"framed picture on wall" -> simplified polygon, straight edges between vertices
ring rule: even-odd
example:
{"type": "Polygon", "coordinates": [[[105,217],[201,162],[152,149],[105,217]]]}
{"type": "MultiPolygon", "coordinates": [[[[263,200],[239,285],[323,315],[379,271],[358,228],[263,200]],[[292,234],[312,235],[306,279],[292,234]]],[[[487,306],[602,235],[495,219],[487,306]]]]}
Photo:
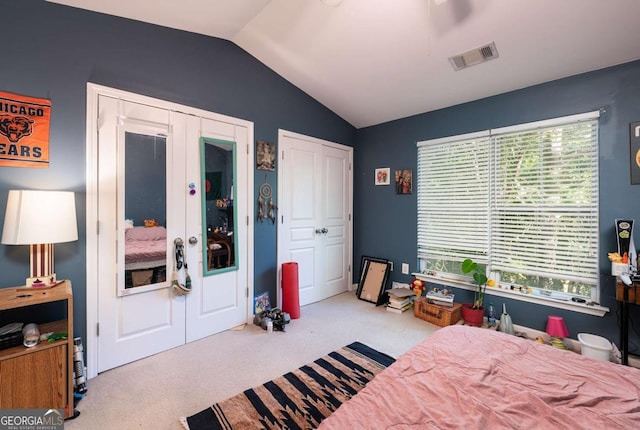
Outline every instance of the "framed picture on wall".
{"type": "Polygon", "coordinates": [[[631,177],[631,185],[640,184],[640,121],[636,122],[630,123],[630,155],[631,177]]]}
{"type": "Polygon", "coordinates": [[[256,156],[257,170],[275,171],[275,144],[263,141],[258,141],[256,147],[256,156]]]}
{"type": "Polygon", "coordinates": [[[412,194],[412,169],[404,169],[402,170],[396,170],[394,178],[395,180],[396,194],[412,194]]]}
{"type": "Polygon", "coordinates": [[[375,169],[375,185],[389,185],[390,183],[390,168],[379,168],[375,169]]]}

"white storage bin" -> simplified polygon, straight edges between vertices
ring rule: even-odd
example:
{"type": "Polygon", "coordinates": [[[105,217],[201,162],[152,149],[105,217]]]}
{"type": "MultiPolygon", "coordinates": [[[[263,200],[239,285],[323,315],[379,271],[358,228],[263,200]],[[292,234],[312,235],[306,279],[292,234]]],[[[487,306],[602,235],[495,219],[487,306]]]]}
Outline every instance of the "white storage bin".
{"type": "Polygon", "coordinates": [[[610,361],[610,358],[612,347],[611,343],[606,339],[596,335],[584,333],[578,333],[578,339],[581,345],[581,354],[602,361],[610,361]]]}

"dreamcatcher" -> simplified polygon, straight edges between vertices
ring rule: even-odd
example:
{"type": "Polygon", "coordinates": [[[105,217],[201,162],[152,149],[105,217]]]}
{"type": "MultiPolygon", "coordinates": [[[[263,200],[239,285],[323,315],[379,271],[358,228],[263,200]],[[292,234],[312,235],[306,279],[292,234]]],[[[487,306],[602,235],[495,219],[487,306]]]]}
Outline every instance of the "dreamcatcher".
{"type": "Polygon", "coordinates": [[[274,205],[272,197],[272,189],[271,185],[267,182],[267,178],[265,175],[265,182],[261,185],[259,189],[258,208],[258,220],[262,221],[267,218],[271,220],[275,225],[276,218],[275,211],[277,211],[277,207],[274,205]]]}

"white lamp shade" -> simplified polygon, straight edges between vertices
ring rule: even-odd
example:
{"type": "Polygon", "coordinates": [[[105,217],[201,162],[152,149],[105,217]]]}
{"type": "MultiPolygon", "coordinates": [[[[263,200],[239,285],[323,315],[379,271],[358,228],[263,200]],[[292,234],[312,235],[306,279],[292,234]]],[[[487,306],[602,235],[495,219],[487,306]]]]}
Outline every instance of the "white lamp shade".
{"type": "Polygon", "coordinates": [[[1,244],[21,245],[48,244],[74,241],[78,239],[75,199],[74,192],[64,191],[9,190],[1,244]]]}

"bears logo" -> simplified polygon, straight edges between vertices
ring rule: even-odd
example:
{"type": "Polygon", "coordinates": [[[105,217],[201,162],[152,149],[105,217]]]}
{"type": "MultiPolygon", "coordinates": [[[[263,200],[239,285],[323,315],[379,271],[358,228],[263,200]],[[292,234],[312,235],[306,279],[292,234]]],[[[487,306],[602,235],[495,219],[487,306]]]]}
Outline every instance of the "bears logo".
{"type": "Polygon", "coordinates": [[[0,134],[8,138],[10,142],[16,143],[17,142],[24,137],[31,135],[33,131],[33,126],[34,120],[23,116],[0,115],[0,134]]]}

